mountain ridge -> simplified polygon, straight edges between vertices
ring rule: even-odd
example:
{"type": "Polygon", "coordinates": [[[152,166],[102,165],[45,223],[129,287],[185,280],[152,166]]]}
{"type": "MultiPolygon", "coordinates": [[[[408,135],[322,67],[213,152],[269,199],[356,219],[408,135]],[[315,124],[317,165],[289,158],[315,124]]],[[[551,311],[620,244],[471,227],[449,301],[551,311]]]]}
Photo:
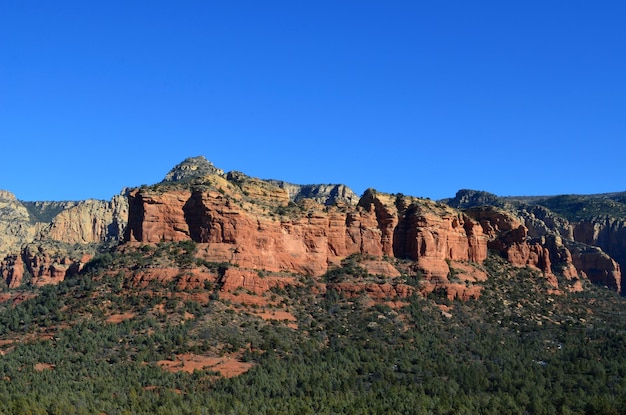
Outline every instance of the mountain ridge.
{"type": "MultiPolygon", "coordinates": [[[[346,185],[297,185],[278,180],[253,178],[236,171],[225,173],[202,156],[188,158],[172,168],[160,183],[125,190],[109,202],[92,200],[73,202],[20,202],[4,191],[5,209],[11,206],[18,213],[20,203],[28,213],[30,224],[23,221],[16,229],[15,221],[1,233],[5,239],[1,274],[13,286],[19,285],[20,275],[38,275],[38,284],[60,280],[59,270],[80,270],[89,256],[80,249],[80,257],[60,254],[38,256],[30,245],[67,244],[67,252],[73,252],[72,244],[91,246],[91,257],[108,243],[151,242],[191,239],[196,242],[213,244],[206,260],[233,260],[227,254],[228,250],[238,250],[240,259],[262,270],[292,249],[291,244],[305,244],[288,254],[301,259],[286,261],[282,269],[286,271],[298,261],[303,261],[320,276],[347,256],[357,253],[376,256],[407,257],[414,261],[418,270],[431,278],[431,284],[446,280],[452,268],[446,261],[470,261],[487,256],[487,249],[496,251],[516,265],[536,267],[549,276],[553,275],[553,266],[570,278],[587,278],[621,292],[621,268],[626,265],[626,246],[621,242],[626,234],[626,220],[622,217],[572,221],[543,205],[558,196],[500,197],[484,191],[460,190],[455,197],[436,202],[399,194],[388,194],[369,189],[359,198],[346,185]],[[272,237],[276,242],[284,239],[279,229],[289,222],[298,239],[282,243],[281,253],[266,249],[237,247],[243,231],[249,241],[262,234],[260,218],[264,218],[268,228],[277,227],[272,237]],[[401,247],[401,235],[409,235],[406,247],[401,247]],[[245,258],[245,248],[255,253],[256,258],[245,258]],[[244,224],[233,218],[249,217],[244,224]],[[343,241],[339,246],[333,240],[343,241]]],[[[609,200],[619,208],[622,192],[599,195],[578,195],[582,201],[609,200]]]]}

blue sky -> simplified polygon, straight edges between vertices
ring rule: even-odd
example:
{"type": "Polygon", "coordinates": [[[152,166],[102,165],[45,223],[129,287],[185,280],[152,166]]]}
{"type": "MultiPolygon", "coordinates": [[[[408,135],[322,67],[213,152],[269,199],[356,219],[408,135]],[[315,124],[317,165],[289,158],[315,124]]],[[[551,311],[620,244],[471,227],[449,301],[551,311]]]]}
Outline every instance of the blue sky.
{"type": "Polygon", "coordinates": [[[360,194],[368,187],[435,199],[453,196],[461,188],[485,190],[501,195],[539,195],[625,191],[623,168],[626,133],[626,4],[622,1],[291,1],[23,1],[0,2],[0,133],[1,141],[0,186],[24,200],[108,199],[123,188],[159,182],[173,165],[190,156],[203,155],[225,171],[238,170],[255,177],[280,179],[296,183],[344,183],[360,194]]]}

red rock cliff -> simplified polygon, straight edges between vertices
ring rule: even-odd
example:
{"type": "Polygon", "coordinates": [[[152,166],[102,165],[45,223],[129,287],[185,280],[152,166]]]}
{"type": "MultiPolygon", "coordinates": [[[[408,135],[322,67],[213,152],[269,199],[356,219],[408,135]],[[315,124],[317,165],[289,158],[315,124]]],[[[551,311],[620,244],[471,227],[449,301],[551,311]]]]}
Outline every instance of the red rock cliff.
{"type": "Polygon", "coordinates": [[[276,271],[286,271],[318,275],[325,273],[330,265],[354,253],[415,259],[427,276],[444,278],[450,273],[446,260],[483,262],[487,254],[487,240],[478,223],[455,209],[429,201],[368,191],[357,205],[324,206],[311,200],[302,201],[297,206],[290,202],[287,192],[279,187],[255,179],[238,177],[236,183],[217,176],[211,176],[200,186],[185,187],[165,186],[136,189],[129,193],[129,219],[126,236],[126,241],[150,243],[191,239],[201,244],[200,250],[205,258],[212,261],[231,261],[243,267],[276,271]]]}

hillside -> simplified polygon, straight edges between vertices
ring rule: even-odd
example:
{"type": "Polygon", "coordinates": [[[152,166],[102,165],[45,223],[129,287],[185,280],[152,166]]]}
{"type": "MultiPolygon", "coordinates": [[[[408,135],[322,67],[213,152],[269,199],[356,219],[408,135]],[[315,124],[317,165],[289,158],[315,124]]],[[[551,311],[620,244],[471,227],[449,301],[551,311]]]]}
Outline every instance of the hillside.
{"type": "Polygon", "coordinates": [[[110,201],[20,202],[7,192],[0,193],[3,289],[0,305],[0,413],[443,413],[447,414],[502,413],[619,413],[626,407],[624,305],[621,265],[626,258],[622,194],[582,196],[504,198],[484,192],[465,190],[442,202],[368,189],[360,198],[344,185],[302,185],[250,177],[240,172],[224,172],[202,157],[193,157],[174,167],[159,184],[125,190],[110,201]]]}
{"type": "MultiPolygon", "coordinates": [[[[355,282],[368,278],[381,285],[387,278],[355,272],[363,258],[357,258],[316,281],[306,276],[279,276],[286,283],[261,293],[210,281],[194,284],[185,270],[200,266],[208,272],[227,273],[234,265],[207,263],[195,257],[194,243],[174,242],[97,256],[79,275],[38,290],[6,293],[1,312],[0,410],[5,413],[230,413],[442,413],[447,414],[500,413],[617,413],[624,408],[625,326],[624,299],[607,290],[585,284],[582,291],[550,295],[550,286],[537,270],[514,267],[495,255],[488,258],[482,268],[487,276],[480,298],[467,301],[451,300],[441,290],[400,300],[390,297],[373,300],[368,291],[349,296],[332,281],[355,282]],[[181,268],[175,279],[139,284],[122,271],[136,266],[181,268]]],[[[406,282],[419,286],[419,276],[406,282]]],[[[269,273],[261,278],[269,280],[278,276],[269,273]]]]}

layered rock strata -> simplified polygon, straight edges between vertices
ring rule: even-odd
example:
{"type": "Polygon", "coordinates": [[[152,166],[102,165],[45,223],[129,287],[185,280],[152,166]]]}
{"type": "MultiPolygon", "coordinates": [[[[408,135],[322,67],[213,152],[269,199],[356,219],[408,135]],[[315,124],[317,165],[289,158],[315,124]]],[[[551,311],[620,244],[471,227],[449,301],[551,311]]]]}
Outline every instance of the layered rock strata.
{"type": "Polygon", "coordinates": [[[19,202],[11,192],[0,191],[0,274],[10,288],[18,287],[25,281],[32,285],[40,285],[59,282],[69,275],[79,270],[85,263],[86,255],[90,256],[96,253],[96,245],[121,239],[125,229],[128,215],[128,203],[125,195],[114,196],[111,201],[91,200],[75,202],[19,202]]]}
{"type": "Polygon", "coordinates": [[[367,191],[356,206],[326,206],[310,201],[296,212],[285,211],[290,199],[285,190],[278,187],[264,187],[266,206],[251,206],[246,196],[256,192],[249,188],[238,193],[227,183],[216,181],[213,188],[179,189],[163,192],[163,188],[135,189],[129,193],[129,219],[126,236],[126,241],[150,243],[191,239],[203,245],[201,249],[205,258],[212,261],[231,261],[243,267],[273,271],[287,271],[318,276],[325,273],[329,266],[352,254],[357,254],[414,259],[427,276],[445,279],[450,271],[446,260],[483,262],[487,254],[487,240],[477,222],[460,212],[434,202],[367,191]]]}
{"type": "Polygon", "coordinates": [[[496,249],[501,255],[517,265],[529,265],[537,267],[550,275],[553,265],[566,278],[587,278],[594,283],[606,286],[623,294],[621,267],[626,263],[626,221],[617,218],[603,217],[591,218],[577,222],[571,222],[540,205],[534,203],[547,198],[499,198],[486,192],[463,190],[458,192],[455,198],[447,201],[451,206],[463,208],[466,213],[481,222],[487,234],[491,234],[490,247],[496,249]],[[495,226],[493,231],[489,230],[490,224],[495,226]]]}

